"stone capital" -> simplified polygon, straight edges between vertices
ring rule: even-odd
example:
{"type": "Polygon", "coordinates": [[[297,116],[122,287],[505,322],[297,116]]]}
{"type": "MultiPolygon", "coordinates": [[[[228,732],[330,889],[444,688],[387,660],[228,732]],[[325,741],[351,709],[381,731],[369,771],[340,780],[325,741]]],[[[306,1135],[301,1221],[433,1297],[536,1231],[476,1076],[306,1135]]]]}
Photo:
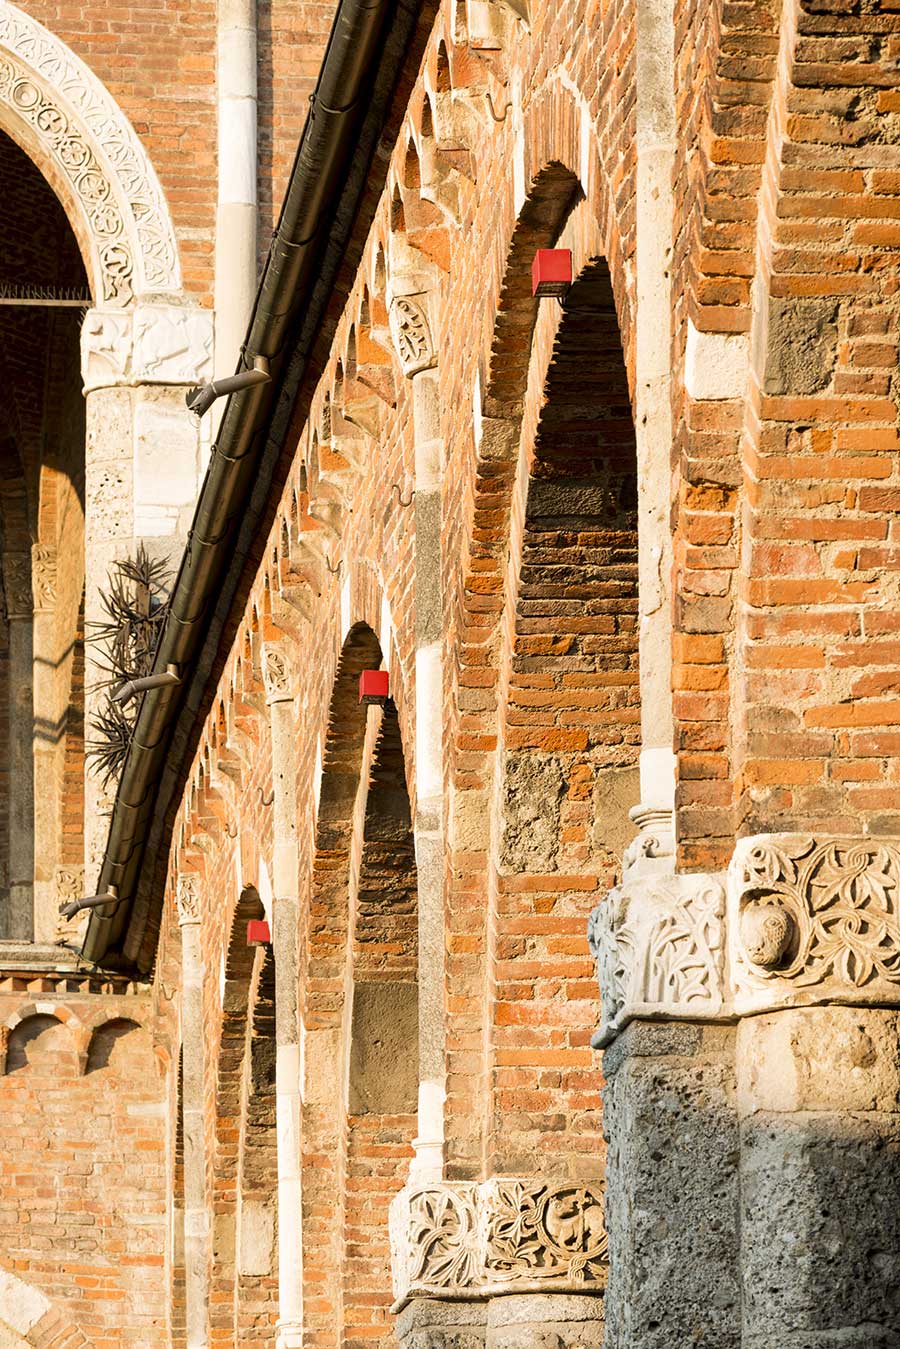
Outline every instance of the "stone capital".
{"type": "Polygon", "coordinates": [[[591,914],[587,936],[597,963],[601,1003],[601,1022],[592,1042],[596,1048],[608,1045],[630,1020],[635,1018],[676,1019],[716,1019],[726,1009],[725,960],[725,889],[720,877],[702,874],[679,875],[673,873],[638,876],[613,889],[591,914]]]}
{"type": "Polygon", "coordinates": [[[424,294],[396,295],[392,301],[389,312],[390,331],[399,360],[405,376],[411,376],[436,365],[437,357],[427,311],[427,298],[424,294]]]}
{"type": "Polygon", "coordinates": [[[900,1004],[900,838],[822,836],[796,833],[771,833],[738,840],[728,874],[728,941],[735,1011],[739,1014],[819,1004],[900,1004]]]}
{"type": "Polygon", "coordinates": [[[608,1260],[602,1189],[598,1184],[564,1179],[500,1177],[484,1182],[432,1182],[408,1185],[392,1202],[390,1222],[395,1311],[414,1298],[483,1298],[496,1295],[559,1292],[603,1292],[607,1282],[608,1260]]]}
{"type": "Polygon", "coordinates": [[[264,643],[262,649],[262,668],[267,704],[291,701],[294,695],[293,679],[289,661],[281,647],[271,643],[264,643]]]}
{"type": "Polygon", "coordinates": [[[153,384],[194,386],[213,377],[213,317],[211,312],[192,305],[142,303],[128,309],[91,309],[85,319],[81,334],[82,375],[85,393],[101,388],[153,384]]]}

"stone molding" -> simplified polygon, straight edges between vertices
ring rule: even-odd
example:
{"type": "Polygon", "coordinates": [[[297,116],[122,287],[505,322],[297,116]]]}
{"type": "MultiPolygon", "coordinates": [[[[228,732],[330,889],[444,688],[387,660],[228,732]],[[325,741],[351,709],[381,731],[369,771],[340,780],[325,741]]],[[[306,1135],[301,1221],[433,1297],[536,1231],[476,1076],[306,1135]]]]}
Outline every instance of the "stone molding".
{"type": "Polygon", "coordinates": [[[593,911],[589,919],[588,940],[597,963],[601,1002],[601,1023],[591,1042],[597,1047],[606,1047],[632,1018],[715,1019],[726,1007],[725,968],[725,889],[719,877],[708,875],[671,875],[640,876],[613,889],[593,911]]]}
{"type": "Polygon", "coordinates": [[[900,1004],[900,839],[771,833],[738,840],[726,877],[697,874],[641,874],[640,859],[635,857],[623,883],[608,893],[589,918],[588,940],[597,963],[602,1019],[591,1043],[605,1048],[631,1019],[727,1020],[762,1011],[818,1004],[900,1004]]]}
{"type": "Polygon", "coordinates": [[[738,841],[729,870],[728,895],[729,945],[736,1013],[832,1002],[863,1004],[900,1003],[900,838],[818,837],[804,833],[763,834],[738,841]]]}
{"type": "Polygon", "coordinates": [[[82,374],[85,393],[99,388],[153,384],[193,386],[211,379],[213,374],[213,313],[195,306],[167,304],[140,304],[130,311],[95,309],[89,311],[82,326],[81,340],[82,374]]]}
{"type": "Polygon", "coordinates": [[[390,1225],[395,1312],[415,1297],[479,1299],[504,1294],[536,1292],[602,1292],[606,1287],[608,1258],[602,1189],[598,1184],[565,1179],[527,1178],[497,1178],[484,1182],[437,1182],[411,1184],[397,1195],[391,1207],[390,1225]]]}
{"type": "Polygon", "coordinates": [[[65,186],[67,198],[76,205],[83,228],[80,233],[90,252],[88,267],[96,298],[106,305],[122,307],[144,292],[179,292],[182,284],[174,231],[160,183],[131,124],[102,83],[64,43],[17,6],[0,0],[0,121],[35,153],[47,176],[65,186]]]}

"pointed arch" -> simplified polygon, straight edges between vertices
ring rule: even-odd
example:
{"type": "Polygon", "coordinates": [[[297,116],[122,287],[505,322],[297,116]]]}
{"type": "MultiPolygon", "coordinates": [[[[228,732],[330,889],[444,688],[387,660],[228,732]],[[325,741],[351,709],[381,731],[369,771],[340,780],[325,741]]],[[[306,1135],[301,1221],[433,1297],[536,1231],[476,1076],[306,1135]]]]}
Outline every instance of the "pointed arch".
{"type": "Polygon", "coordinates": [[[64,43],[16,5],[0,0],[0,127],[30,156],[64,205],[81,248],[96,305],[124,307],[140,294],[179,293],[182,283],[174,229],[160,183],[133,127],[103,84],[64,43]]]}

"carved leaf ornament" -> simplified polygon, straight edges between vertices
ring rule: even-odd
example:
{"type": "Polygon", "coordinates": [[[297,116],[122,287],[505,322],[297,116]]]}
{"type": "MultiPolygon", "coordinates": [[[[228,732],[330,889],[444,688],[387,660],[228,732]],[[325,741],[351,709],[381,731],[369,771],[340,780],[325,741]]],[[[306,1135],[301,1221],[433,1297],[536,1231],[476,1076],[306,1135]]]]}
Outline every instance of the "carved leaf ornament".
{"type": "Polygon", "coordinates": [[[811,988],[832,980],[860,991],[877,982],[900,985],[900,850],[896,845],[864,840],[830,840],[819,842],[813,838],[793,837],[784,842],[762,841],[741,856],[740,886],[742,957],[751,968],[754,981],[788,980],[797,988],[811,988]],[[749,918],[761,909],[781,911],[792,933],[779,962],[769,969],[758,963],[759,951],[748,947],[749,918]]]}
{"type": "Polygon", "coordinates": [[[480,1184],[440,1182],[403,1191],[395,1203],[401,1206],[392,1225],[395,1288],[401,1300],[410,1294],[435,1295],[465,1291],[468,1296],[483,1296],[493,1291],[539,1289],[602,1290],[607,1279],[608,1249],[601,1191],[596,1187],[567,1180],[556,1182],[537,1179],[497,1178],[480,1184]]]}

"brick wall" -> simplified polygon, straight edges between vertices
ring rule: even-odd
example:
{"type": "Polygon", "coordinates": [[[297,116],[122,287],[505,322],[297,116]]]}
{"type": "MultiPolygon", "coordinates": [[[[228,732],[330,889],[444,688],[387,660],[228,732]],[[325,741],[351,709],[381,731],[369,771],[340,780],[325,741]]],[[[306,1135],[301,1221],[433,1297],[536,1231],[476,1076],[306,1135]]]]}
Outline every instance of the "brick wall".
{"type": "MultiPolygon", "coordinates": [[[[0,1015],[8,1030],[5,1072],[0,1081],[3,1105],[0,1156],[3,1180],[0,1214],[4,1267],[41,1291],[95,1349],[163,1342],[166,1314],[163,1275],[165,1209],[164,1082],[149,1034],[133,1018],[145,1019],[149,1009],[147,997],[45,993],[29,1000],[14,992],[0,991],[0,1015]]],[[[26,982],[4,977],[5,987],[26,982]]]]}

